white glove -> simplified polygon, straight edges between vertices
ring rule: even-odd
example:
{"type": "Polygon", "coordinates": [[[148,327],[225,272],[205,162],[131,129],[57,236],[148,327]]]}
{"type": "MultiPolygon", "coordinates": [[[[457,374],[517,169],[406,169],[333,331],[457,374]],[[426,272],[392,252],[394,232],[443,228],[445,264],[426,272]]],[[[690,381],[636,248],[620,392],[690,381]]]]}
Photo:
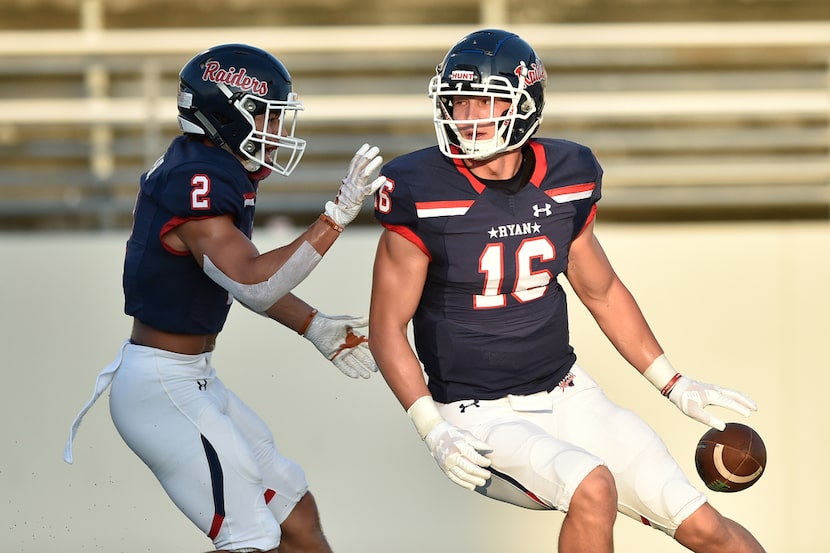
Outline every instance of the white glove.
{"type": "Polygon", "coordinates": [[[483,486],[492,474],[485,468],[492,462],[480,453],[493,451],[488,445],[474,437],[470,432],[458,428],[445,421],[438,412],[433,400],[428,396],[423,396],[411,405],[407,412],[440,468],[453,482],[467,489],[472,490],[479,486],[483,486]]]}
{"type": "Polygon", "coordinates": [[[746,417],[753,411],[757,410],[757,405],[748,397],[738,391],[700,382],[679,374],[672,368],[665,356],[661,354],[643,374],[665,396],[685,414],[695,420],[721,431],[725,429],[725,422],[704,410],[706,406],[712,405],[730,409],[746,417]]]}
{"type": "Polygon", "coordinates": [[[746,417],[753,411],[757,410],[757,406],[750,398],[739,392],[731,389],[721,388],[712,384],[702,383],[685,376],[681,376],[670,391],[668,397],[684,414],[711,427],[721,431],[725,429],[725,422],[703,410],[706,406],[713,405],[730,409],[746,417]]]}
{"type": "Polygon", "coordinates": [[[365,143],[356,152],[349,165],[346,176],[342,180],[342,184],[334,201],[327,202],[325,206],[325,214],[341,227],[345,227],[356,218],[366,197],[375,193],[385,181],[385,177],[378,177],[372,182],[368,183],[371,176],[383,163],[383,158],[379,155],[379,148],[365,143]]]}
{"type": "Polygon", "coordinates": [[[360,328],[368,326],[368,317],[357,318],[350,316],[329,316],[318,311],[313,317],[303,335],[328,359],[341,371],[346,375],[352,378],[362,377],[367,380],[378,368],[368,348],[368,339],[362,334],[354,331],[355,328],[360,328]]]}

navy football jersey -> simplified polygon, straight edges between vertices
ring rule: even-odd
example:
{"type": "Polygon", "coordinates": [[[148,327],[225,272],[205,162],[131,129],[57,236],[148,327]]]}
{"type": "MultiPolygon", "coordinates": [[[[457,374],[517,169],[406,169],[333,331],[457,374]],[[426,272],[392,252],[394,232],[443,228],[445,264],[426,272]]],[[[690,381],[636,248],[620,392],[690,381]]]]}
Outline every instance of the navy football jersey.
{"type": "Polygon", "coordinates": [[[376,196],[375,216],[386,228],[401,234],[420,247],[430,258],[425,287],[413,320],[415,346],[428,378],[428,386],[435,400],[444,403],[464,399],[493,399],[510,394],[528,394],[552,389],[566,377],[576,358],[570,345],[565,294],[556,277],[566,270],[570,245],[593,217],[596,203],[600,199],[602,170],[593,153],[586,147],[565,140],[537,139],[525,146],[525,155],[536,159],[528,171],[529,183],[513,192],[482,184],[460,160],[446,158],[436,146],[405,155],[386,164],[381,173],[389,180],[376,196]]]}
{"type": "Polygon", "coordinates": [[[229,294],[206,275],[191,254],[173,251],[165,246],[160,237],[177,226],[190,220],[230,214],[236,227],[250,238],[252,232],[258,181],[254,180],[235,157],[221,148],[206,145],[200,140],[182,136],[174,139],[167,151],[148,172],[142,175],[134,213],[133,229],[127,243],[123,280],[126,313],[153,327],[169,332],[191,334],[211,334],[221,331],[232,303],[229,294]]]}

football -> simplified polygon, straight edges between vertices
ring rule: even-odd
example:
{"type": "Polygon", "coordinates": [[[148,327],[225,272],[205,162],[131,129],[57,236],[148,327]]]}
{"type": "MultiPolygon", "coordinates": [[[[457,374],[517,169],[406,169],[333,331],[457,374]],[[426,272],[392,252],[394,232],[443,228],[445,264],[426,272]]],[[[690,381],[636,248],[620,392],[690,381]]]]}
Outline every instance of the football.
{"type": "Polygon", "coordinates": [[[709,489],[718,492],[737,492],[752,486],[763,474],[766,464],[766,448],[759,434],[749,426],[737,423],[728,423],[723,431],[709,429],[698,442],[695,454],[695,463],[698,474],[709,489]]]}

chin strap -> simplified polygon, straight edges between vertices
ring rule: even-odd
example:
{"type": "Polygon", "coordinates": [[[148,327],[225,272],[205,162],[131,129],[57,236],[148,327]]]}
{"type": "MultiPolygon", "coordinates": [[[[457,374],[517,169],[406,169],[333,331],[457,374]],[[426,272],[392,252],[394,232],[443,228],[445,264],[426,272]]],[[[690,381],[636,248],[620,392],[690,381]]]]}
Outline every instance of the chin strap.
{"type": "Polygon", "coordinates": [[[259,181],[269,176],[272,171],[269,167],[264,167],[259,163],[250,159],[240,157],[238,153],[233,151],[227,143],[219,134],[217,130],[200,111],[194,109],[194,115],[200,122],[203,126],[203,130],[214,144],[228,152],[238,159],[247,172],[251,173],[251,179],[259,181]]]}
{"type": "Polygon", "coordinates": [[[218,131],[198,109],[193,111],[194,116],[198,119],[211,140],[218,146],[228,149],[225,140],[219,135],[218,131]]]}

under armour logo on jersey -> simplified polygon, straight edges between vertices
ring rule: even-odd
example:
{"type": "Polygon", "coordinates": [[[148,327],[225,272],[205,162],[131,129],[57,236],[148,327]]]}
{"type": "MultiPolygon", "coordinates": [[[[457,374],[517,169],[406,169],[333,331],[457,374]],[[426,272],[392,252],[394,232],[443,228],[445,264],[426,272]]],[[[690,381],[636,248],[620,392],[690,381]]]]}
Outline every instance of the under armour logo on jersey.
{"type": "Polygon", "coordinates": [[[539,207],[539,204],[535,204],[532,206],[534,213],[534,217],[541,217],[543,213],[546,217],[552,215],[551,204],[545,202],[544,206],[539,207]]]}
{"type": "Polygon", "coordinates": [[[196,382],[199,390],[201,391],[205,391],[207,387],[208,382],[207,379],[197,379],[196,382]]]}
{"type": "Polygon", "coordinates": [[[458,407],[461,413],[465,413],[467,408],[472,407],[476,407],[476,408],[480,407],[479,402],[479,400],[473,400],[471,403],[467,404],[459,403],[458,407]]]}

